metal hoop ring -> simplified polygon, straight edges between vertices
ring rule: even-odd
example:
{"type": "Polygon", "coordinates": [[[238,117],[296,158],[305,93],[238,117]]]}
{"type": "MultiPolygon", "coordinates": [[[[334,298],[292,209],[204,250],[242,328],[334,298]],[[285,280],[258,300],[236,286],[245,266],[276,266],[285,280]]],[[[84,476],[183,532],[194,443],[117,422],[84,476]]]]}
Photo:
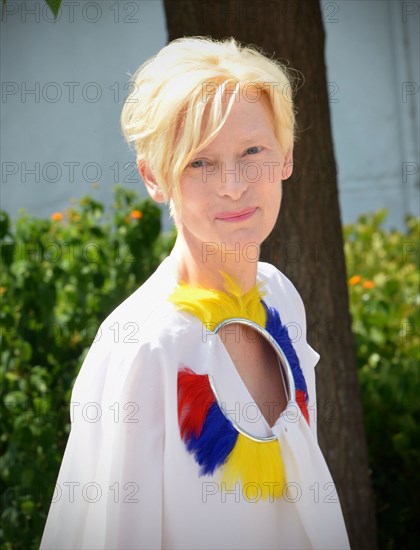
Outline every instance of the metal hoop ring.
{"type": "MultiPolygon", "coordinates": [[[[283,381],[286,374],[287,382],[287,391],[288,402],[296,400],[296,390],[292,370],[288,360],[283,351],[277,342],[269,332],[258,324],[248,319],[238,317],[234,317],[223,321],[211,332],[216,335],[220,329],[227,325],[237,323],[249,326],[260,333],[271,345],[276,352],[281,370],[283,381]]],[[[234,422],[230,417],[221,404],[221,401],[215,385],[213,376],[208,374],[209,383],[214,394],[220,409],[226,418],[234,425],[238,432],[257,442],[265,442],[277,440],[276,436],[259,437],[251,434],[234,422]]]]}

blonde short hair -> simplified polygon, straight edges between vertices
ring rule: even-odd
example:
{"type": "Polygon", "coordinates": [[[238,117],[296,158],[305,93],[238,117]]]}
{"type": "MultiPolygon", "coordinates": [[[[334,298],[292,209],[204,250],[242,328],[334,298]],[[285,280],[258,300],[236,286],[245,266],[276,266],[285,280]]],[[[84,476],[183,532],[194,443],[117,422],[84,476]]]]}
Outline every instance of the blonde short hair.
{"type": "Polygon", "coordinates": [[[222,127],[231,109],[236,93],[232,94],[224,113],[222,107],[228,85],[245,91],[245,87],[252,87],[254,101],[256,92],[265,99],[270,109],[275,134],[281,151],[285,154],[295,139],[295,114],[293,102],[293,81],[289,70],[279,62],[264,55],[261,50],[252,45],[242,46],[232,37],[221,40],[200,36],[175,39],[139,67],[130,80],[132,90],[125,102],[121,116],[122,133],[129,144],[134,143],[138,162],[144,161],[153,174],[161,189],[166,202],[171,196],[170,215],[174,219],[174,209],[179,210],[179,182],[182,172],[197,152],[213,140],[222,127]],[[207,106],[209,110],[207,128],[201,129],[204,111],[207,106]]]}

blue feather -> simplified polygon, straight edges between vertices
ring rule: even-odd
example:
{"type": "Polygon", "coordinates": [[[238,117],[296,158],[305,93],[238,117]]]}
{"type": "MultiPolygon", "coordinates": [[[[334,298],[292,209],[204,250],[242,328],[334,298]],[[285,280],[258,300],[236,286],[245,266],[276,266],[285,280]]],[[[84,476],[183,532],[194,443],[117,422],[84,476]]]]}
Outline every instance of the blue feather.
{"type": "Polygon", "coordinates": [[[195,455],[195,459],[201,467],[200,471],[200,475],[213,474],[214,470],[223,464],[232,450],[238,437],[238,433],[220,409],[216,401],[209,409],[200,436],[197,438],[193,433],[187,445],[187,450],[195,455]]]}
{"type": "Polygon", "coordinates": [[[308,401],[308,396],[306,382],[297,355],[290,338],[286,327],[282,324],[278,310],[273,307],[267,306],[263,300],[261,300],[266,310],[267,316],[266,329],[276,341],[279,345],[288,359],[292,372],[296,388],[303,391],[305,396],[305,400],[308,401]]]}

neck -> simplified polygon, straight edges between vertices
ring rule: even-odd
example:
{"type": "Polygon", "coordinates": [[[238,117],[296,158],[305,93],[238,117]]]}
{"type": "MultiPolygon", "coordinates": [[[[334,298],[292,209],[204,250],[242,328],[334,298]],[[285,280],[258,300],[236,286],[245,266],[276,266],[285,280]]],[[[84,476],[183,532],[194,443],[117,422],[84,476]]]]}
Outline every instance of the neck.
{"type": "Polygon", "coordinates": [[[249,291],[256,283],[259,252],[255,247],[241,247],[239,242],[236,246],[231,248],[213,243],[203,243],[199,246],[184,239],[179,233],[171,254],[177,258],[178,264],[178,280],[183,281],[192,286],[201,286],[221,290],[225,290],[223,278],[219,271],[227,273],[237,282],[243,293],[249,291]]]}

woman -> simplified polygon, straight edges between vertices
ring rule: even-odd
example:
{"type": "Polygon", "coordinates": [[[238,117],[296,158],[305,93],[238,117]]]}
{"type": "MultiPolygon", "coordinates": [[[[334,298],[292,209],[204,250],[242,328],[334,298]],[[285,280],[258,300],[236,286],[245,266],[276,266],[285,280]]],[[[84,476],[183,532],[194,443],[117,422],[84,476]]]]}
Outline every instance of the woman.
{"type": "Polygon", "coordinates": [[[222,41],[195,37],[175,40],[137,70],[122,115],[122,129],[127,140],[135,144],[139,171],[150,195],[156,202],[168,202],[177,228],[177,243],[153,275],[105,319],[78,375],[72,394],[72,427],[40,548],[243,548],[349,548],[349,544],[338,498],[328,469],[317,442],[314,367],[320,357],[307,343],[304,305],[294,285],[274,266],[258,261],[260,246],[276,223],[282,196],[282,181],[291,176],[295,123],[290,91],[291,81],[285,68],[251,47],[241,47],[233,38],[222,41]]]}

